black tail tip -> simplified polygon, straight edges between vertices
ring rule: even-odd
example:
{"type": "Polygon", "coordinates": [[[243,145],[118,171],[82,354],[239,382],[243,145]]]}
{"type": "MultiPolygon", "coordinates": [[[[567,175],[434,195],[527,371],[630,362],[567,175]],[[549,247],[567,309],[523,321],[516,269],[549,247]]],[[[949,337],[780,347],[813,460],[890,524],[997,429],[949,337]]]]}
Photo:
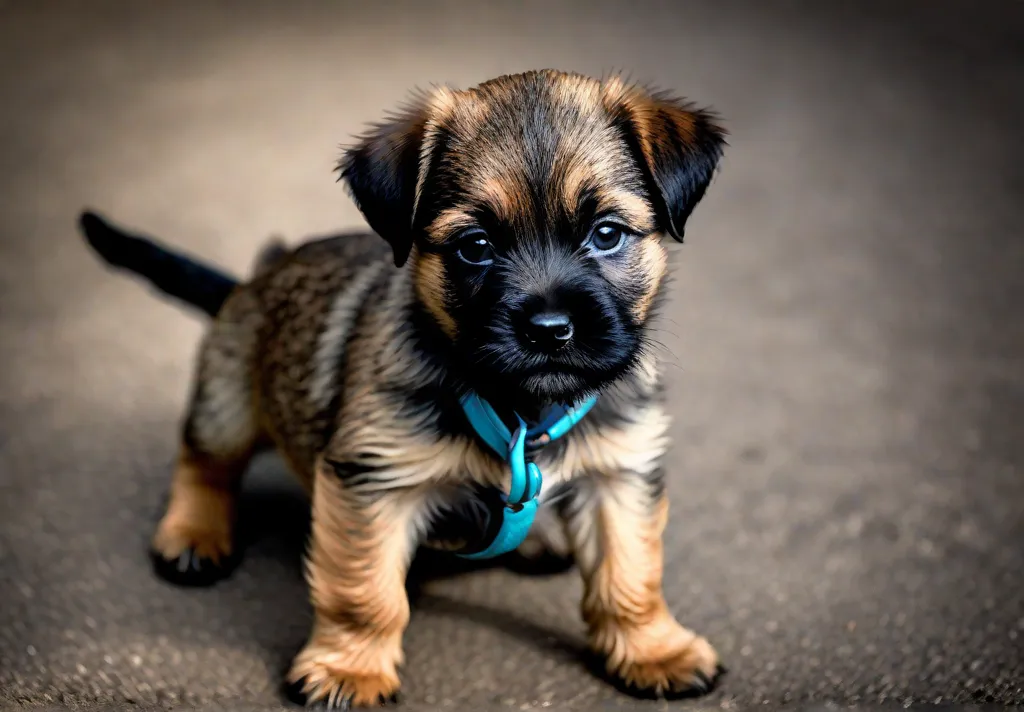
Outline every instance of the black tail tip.
{"type": "Polygon", "coordinates": [[[96,212],[91,210],[85,210],[80,213],[77,223],[79,228],[89,245],[106,261],[113,264],[118,264],[122,250],[120,249],[130,237],[114,227],[96,212]]]}
{"type": "Polygon", "coordinates": [[[80,229],[88,239],[100,234],[110,229],[109,224],[98,214],[91,210],[85,210],[80,213],[77,223],[80,229]]]}

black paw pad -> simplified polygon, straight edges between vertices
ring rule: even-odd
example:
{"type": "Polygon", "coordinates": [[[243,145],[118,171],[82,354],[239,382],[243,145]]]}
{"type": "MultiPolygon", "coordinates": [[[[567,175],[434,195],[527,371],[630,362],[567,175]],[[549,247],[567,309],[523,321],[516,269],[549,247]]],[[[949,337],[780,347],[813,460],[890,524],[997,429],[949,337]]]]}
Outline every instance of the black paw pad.
{"type": "MultiPolygon", "coordinates": [[[[351,698],[344,696],[327,697],[310,702],[304,690],[306,684],[305,677],[295,682],[286,683],[283,690],[285,698],[292,704],[304,707],[310,710],[329,710],[333,712],[348,712],[355,709],[352,705],[351,698]]],[[[376,706],[383,707],[402,703],[402,697],[400,692],[396,692],[388,698],[379,698],[376,706]]]]}
{"type": "Polygon", "coordinates": [[[608,672],[604,657],[589,651],[586,656],[586,667],[594,676],[615,688],[620,693],[636,699],[652,701],[659,700],[680,701],[705,696],[716,689],[721,678],[727,671],[723,665],[717,665],[714,676],[709,676],[698,670],[694,671],[693,676],[688,686],[681,689],[671,689],[656,691],[650,688],[643,688],[636,685],[608,672]]]}
{"type": "Polygon", "coordinates": [[[677,700],[690,699],[698,697],[702,697],[712,692],[717,688],[720,678],[725,672],[725,667],[718,665],[713,676],[709,676],[698,670],[694,671],[694,678],[691,682],[690,687],[680,690],[670,690],[665,692],[663,697],[668,700],[677,700]]]}
{"type": "Polygon", "coordinates": [[[305,690],[306,684],[306,677],[293,682],[286,682],[283,690],[285,698],[292,704],[312,710],[338,710],[346,712],[351,709],[351,703],[348,697],[337,696],[335,699],[323,698],[311,702],[305,690]]]}
{"type": "Polygon", "coordinates": [[[151,551],[151,559],[155,573],[161,578],[175,585],[186,587],[205,587],[210,586],[228,576],[232,568],[234,562],[230,561],[215,562],[210,559],[198,556],[191,547],[182,551],[180,555],[173,559],[169,559],[158,553],[151,551]]]}

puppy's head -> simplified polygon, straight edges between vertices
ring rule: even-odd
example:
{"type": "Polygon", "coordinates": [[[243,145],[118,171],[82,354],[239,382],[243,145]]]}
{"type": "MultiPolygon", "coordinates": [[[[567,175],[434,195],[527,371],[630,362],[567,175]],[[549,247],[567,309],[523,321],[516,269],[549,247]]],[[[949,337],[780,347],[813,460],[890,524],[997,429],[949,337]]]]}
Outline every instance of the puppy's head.
{"type": "Polygon", "coordinates": [[[502,391],[543,401],[571,401],[606,386],[634,366],[645,345],[644,331],[666,270],[665,233],[682,242],[686,221],[706,190],[722,153],[725,133],[705,111],[613,78],[601,81],[573,74],[543,71],[501,77],[464,92],[443,88],[419,95],[401,112],[373,128],[341,159],[341,175],[371,227],[391,244],[396,266],[410,264],[420,305],[450,345],[452,354],[469,385],[488,392],[502,391]]]}

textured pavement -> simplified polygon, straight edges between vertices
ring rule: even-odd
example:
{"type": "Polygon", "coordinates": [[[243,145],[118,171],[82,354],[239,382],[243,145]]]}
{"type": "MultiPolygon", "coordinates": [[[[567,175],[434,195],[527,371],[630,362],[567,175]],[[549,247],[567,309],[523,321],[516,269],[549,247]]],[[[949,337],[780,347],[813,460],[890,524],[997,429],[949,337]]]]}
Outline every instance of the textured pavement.
{"type": "Polygon", "coordinates": [[[338,146],[397,103],[412,86],[446,81],[463,86],[509,71],[551,66],[597,74],[615,67],[716,106],[733,133],[723,170],[692,220],[686,246],[673,249],[675,278],[663,342],[675,415],[665,592],[671,609],[716,644],[731,672],[709,698],[667,704],[632,701],[593,677],[583,663],[577,575],[529,576],[503,569],[452,572],[429,560],[406,640],[405,709],[739,709],[821,704],[1024,703],[1024,8],[1022,3],[920,2],[656,2],[398,3],[226,1],[148,2],[0,1],[0,472],[0,704],[276,709],[280,676],[306,636],[310,615],[299,565],[307,514],[299,491],[272,457],[257,462],[243,499],[246,560],[232,579],[205,592],[174,589],[151,576],[145,548],[162,503],[201,321],[101,268],[78,240],[74,217],[86,205],[240,272],[272,232],[293,240],[363,223],[331,173],[338,146]]]}

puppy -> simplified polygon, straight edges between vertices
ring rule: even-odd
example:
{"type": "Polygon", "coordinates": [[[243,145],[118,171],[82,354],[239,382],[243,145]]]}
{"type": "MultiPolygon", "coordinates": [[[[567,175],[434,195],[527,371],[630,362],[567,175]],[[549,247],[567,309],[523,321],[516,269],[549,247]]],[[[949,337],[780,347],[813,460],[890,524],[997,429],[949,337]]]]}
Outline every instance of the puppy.
{"type": "Polygon", "coordinates": [[[264,252],[244,284],[147,240],[127,235],[88,212],[80,224],[92,244],[107,261],[147,277],[163,291],[209,313],[213,319],[201,343],[166,511],[151,541],[158,571],[182,584],[209,583],[226,573],[235,555],[233,534],[239,485],[253,453],[267,443],[276,448],[310,493],[312,525],[305,570],[316,621],[287,678],[309,702],[338,707],[376,705],[399,691],[403,633],[410,614],[404,583],[411,557],[420,543],[462,552],[479,535],[481,492],[509,492],[509,464],[484,443],[459,403],[470,392],[488,402],[505,424],[537,423],[550,404],[573,404],[597,396],[595,406],[567,434],[530,455],[544,477],[540,499],[564,526],[565,540],[585,583],[581,607],[590,645],[613,677],[636,690],[660,694],[706,691],[722,669],[713,646],[673,618],[662,595],[662,537],[669,511],[661,465],[669,420],[661,402],[661,376],[647,333],[666,277],[665,235],[682,242],[686,221],[706,191],[725,147],[725,132],[711,112],[613,77],[601,80],[549,70],[500,77],[463,92],[442,87],[416,95],[408,105],[364,134],[339,162],[339,173],[374,233],[315,239],[290,250],[276,243],[264,252]]]}

